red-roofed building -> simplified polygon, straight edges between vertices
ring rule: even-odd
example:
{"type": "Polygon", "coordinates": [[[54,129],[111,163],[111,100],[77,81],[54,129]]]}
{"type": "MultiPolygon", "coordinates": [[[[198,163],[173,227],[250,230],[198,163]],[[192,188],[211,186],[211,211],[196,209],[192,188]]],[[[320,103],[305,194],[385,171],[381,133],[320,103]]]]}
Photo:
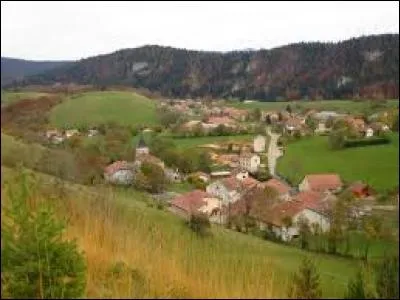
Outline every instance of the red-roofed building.
{"type": "Polygon", "coordinates": [[[212,222],[218,223],[223,222],[223,218],[220,217],[220,206],[221,204],[219,200],[205,192],[201,190],[195,190],[181,195],[172,200],[170,204],[170,210],[178,215],[187,219],[192,215],[201,213],[208,216],[212,222]]]}
{"type": "Polygon", "coordinates": [[[371,196],[373,193],[372,189],[367,184],[363,183],[360,181],[356,182],[355,182],[348,187],[348,191],[349,189],[352,193],[354,197],[359,198],[365,198],[371,196]]]}
{"type": "Polygon", "coordinates": [[[277,179],[273,178],[271,179],[270,179],[264,183],[261,184],[261,186],[265,187],[269,187],[273,189],[277,192],[279,196],[282,200],[289,201],[290,199],[290,193],[291,187],[285,183],[277,179]]]}
{"type": "Polygon", "coordinates": [[[134,164],[129,163],[125,161],[117,161],[113,163],[104,168],[104,177],[106,181],[111,183],[118,184],[122,184],[126,185],[132,183],[134,178],[134,171],[135,167],[134,164]]]}
{"type": "Polygon", "coordinates": [[[340,191],[343,185],[340,176],[337,174],[313,174],[309,175],[306,175],[303,180],[299,185],[299,191],[307,191],[326,192],[324,191],[336,192],[340,191]]]}

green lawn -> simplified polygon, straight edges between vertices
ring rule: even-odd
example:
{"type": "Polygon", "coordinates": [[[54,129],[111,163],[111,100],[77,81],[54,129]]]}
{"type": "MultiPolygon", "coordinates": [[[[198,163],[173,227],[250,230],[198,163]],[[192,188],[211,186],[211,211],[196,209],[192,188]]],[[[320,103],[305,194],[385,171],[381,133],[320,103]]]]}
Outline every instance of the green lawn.
{"type": "Polygon", "coordinates": [[[30,92],[17,92],[1,91],[1,104],[4,105],[10,104],[24,99],[32,99],[37,98],[48,95],[48,93],[30,92]]]}
{"type": "Polygon", "coordinates": [[[131,92],[108,91],[104,92],[89,92],[78,95],[80,96],[71,97],[55,107],[51,112],[50,120],[52,124],[58,127],[69,126],[75,127],[81,125],[91,126],[106,122],[112,121],[122,125],[157,124],[156,107],[155,102],[143,96],[131,92]]]}
{"type": "MultiPolygon", "coordinates": [[[[255,108],[259,108],[263,110],[281,110],[286,108],[289,103],[292,109],[300,109],[305,108],[321,110],[332,110],[340,112],[349,113],[361,112],[371,106],[373,104],[369,101],[359,101],[359,102],[348,100],[326,100],[322,101],[290,101],[268,102],[260,102],[242,103],[238,102],[229,104],[226,105],[239,108],[251,110],[255,108]]],[[[397,100],[388,100],[384,106],[380,108],[374,108],[377,110],[388,108],[398,107],[399,101],[397,100]]]]}
{"type": "Polygon", "coordinates": [[[351,181],[362,180],[368,183],[378,190],[389,189],[393,188],[398,185],[399,175],[399,161],[398,157],[399,153],[399,134],[391,133],[392,142],[387,145],[383,145],[360,147],[334,151],[329,149],[328,144],[328,137],[324,136],[317,136],[303,139],[289,144],[283,156],[278,161],[278,171],[285,176],[295,184],[298,184],[304,175],[312,173],[333,172],[339,173],[344,181],[351,181]]]}

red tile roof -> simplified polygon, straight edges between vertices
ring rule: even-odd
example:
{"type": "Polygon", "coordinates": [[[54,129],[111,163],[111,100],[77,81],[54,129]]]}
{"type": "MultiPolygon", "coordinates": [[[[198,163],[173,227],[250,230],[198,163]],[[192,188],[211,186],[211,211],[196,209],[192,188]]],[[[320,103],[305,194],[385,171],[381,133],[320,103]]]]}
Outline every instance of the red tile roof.
{"type": "Polygon", "coordinates": [[[305,178],[308,181],[309,187],[311,190],[320,192],[328,190],[333,190],[342,187],[342,182],[338,174],[313,174],[311,175],[306,175],[305,178]]]}
{"type": "Polygon", "coordinates": [[[231,176],[222,180],[223,185],[229,190],[238,190],[242,188],[247,189],[259,184],[260,182],[257,180],[251,177],[248,177],[242,180],[237,179],[235,176],[231,176]]]}
{"type": "Polygon", "coordinates": [[[285,194],[289,192],[290,190],[290,186],[283,182],[274,178],[273,178],[262,184],[262,186],[266,186],[270,187],[274,189],[280,194],[285,194]]]}
{"type": "Polygon", "coordinates": [[[228,117],[211,117],[208,119],[208,123],[216,124],[221,125],[219,124],[227,125],[225,124],[235,123],[233,122],[235,121],[228,117]]]}
{"type": "Polygon", "coordinates": [[[114,173],[120,170],[127,169],[129,168],[129,165],[127,161],[117,161],[113,163],[104,168],[104,173],[108,174],[109,175],[114,173]]]}
{"type": "Polygon", "coordinates": [[[191,213],[195,212],[202,206],[207,204],[207,202],[203,199],[211,196],[207,193],[201,190],[195,190],[179,196],[174,199],[171,203],[171,205],[175,206],[187,212],[187,213],[191,213]]]}

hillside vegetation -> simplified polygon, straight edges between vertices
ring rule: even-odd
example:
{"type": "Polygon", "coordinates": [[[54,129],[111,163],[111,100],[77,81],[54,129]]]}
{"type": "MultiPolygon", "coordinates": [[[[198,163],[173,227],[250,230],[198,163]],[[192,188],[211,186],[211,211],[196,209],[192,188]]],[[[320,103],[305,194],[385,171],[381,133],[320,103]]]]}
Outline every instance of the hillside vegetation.
{"type": "Polygon", "coordinates": [[[27,76],[40,73],[50,69],[64,65],[71,62],[65,61],[33,61],[13,58],[1,57],[1,86],[11,83],[15,80],[21,80],[25,76],[27,76]]]}
{"type": "MultiPolygon", "coordinates": [[[[234,297],[251,298],[262,298],[285,297],[288,287],[290,273],[296,270],[304,256],[311,255],[298,249],[269,242],[250,236],[230,231],[217,227],[212,227],[212,236],[201,238],[197,236],[186,227],[182,220],[166,211],[152,207],[150,200],[146,195],[136,192],[127,193],[103,187],[90,188],[66,183],[61,187],[59,181],[55,181],[52,177],[35,173],[39,189],[34,198],[30,200],[32,206],[39,201],[51,202],[57,208],[58,216],[69,220],[66,234],[66,238],[76,238],[80,247],[85,252],[88,268],[88,282],[86,292],[86,297],[173,297],[182,298],[189,297],[228,298],[234,297]]],[[[321,275],[321,283],[324,297],[342,297],[346,288],[348,278],[354,275],[357,261],[319,254],[312,254],[321,275]]],[[[2,167],[2,206],[7,202],[7,194],[3,193],[7,181],[15,171],[2,167]]]]}
{"type": "Polygon", "coordinates": [[[337,43],[303,43],[293,44],[269,50],[221,52],[210,52],[192,51],[151,45],[133,49],[125,49],[109,54],[89,58],[40,74],[25,78],[18,85],[66,83],[73,82],[83,84],[112,85],[116,84],[146,88],[154,91],[158,91],[167,96],[184,97],[210,96],[217,97],[232,97],[244,99],[258,99],[270,101],[281,99],[326,99],[377,98],[393,99],[399,96],[399,34],[383,34],[355,38],[337,43]]]}
{"type": "Polygon", "coordinates": [[[343,179],[350,182],[360,180],[365,181],[378,190],[392,189],[398,186],[399,174],[399,135],[394,132],[391,136],[391,143],[386,145],[369,146],[333,151],[329,148],[327,137],[315,136],[295,142],[289,143],[283,157],[278,160],[278,171],[291,180],[294,184],[298,184],[306,174],[317,173],[325,173],[332,172],[340,174],[343,179]]]}
{"type": "Polygon", "coordinates": [[[108,92],[88,92],[73,96],[67,99],[52,109],[50,117],[50,122],[57,127],[73,127],[85,126],[89,127],[110,122],[114,122],[121,125],[157,124],[156,107],[155,102],[143,96],[130,92],[106,91],[108,92]]]}

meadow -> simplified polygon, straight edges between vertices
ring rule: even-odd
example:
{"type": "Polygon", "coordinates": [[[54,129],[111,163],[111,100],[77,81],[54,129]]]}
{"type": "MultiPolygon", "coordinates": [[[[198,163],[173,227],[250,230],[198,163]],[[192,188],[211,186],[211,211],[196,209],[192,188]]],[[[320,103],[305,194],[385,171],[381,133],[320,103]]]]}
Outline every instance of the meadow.
{"type": "Polygon", "coordinates": [[[2,105],[6,105],[17,102],[20,100],[27,99],[33,99],[49,95],[48,93],[32,92],[17,92],[1,91],[1,103],[2,105]]]}
{"type": "Polygon", "coordinates": [[[278,161],[278,171],[293,183],[298,184],[306,174],[315,173],[327,173],[332,172],[340,174],[343,180],[350,182],[361,180],[365,181],[378,191],[395,188],[398,184],[399,176],[398,170],[399,164],[399,135],[395,133],[391,133],[391,143],[386,145],[378,145],[345,149],[341,150],[329,150],[328,137],[324,136],[316,136],[307,138],[294,142],[288,144],[283,156],[278,161]]]}
{"type": "MultiPolygon", "coordinates": [[[[270,242],[251,236],[227,230],[218,226],[212,226],[212,236],[200,237],[189,230],[182,220],[165,210],[161,210],[151,205],[144,194],[135,191],[131,193],[116,191],[108,187],[90,188],[72,184],[65,184],[63,197],[48,197],[54,189],[54,177],[36,173],[36,180],[40,182],[39,189],[31,203],[42,201],[55,205],[58,217],[69,220],[65,236],[70,239],[76,239],[80,248],[84,251],[88,268],[88,281],[85,296],[90,298],[97,297],[127,298],[136,297],[164,297],[187,298],[197,297],[214,298],[277,298],[286,296],[291,273],[297,270],[303,257],[312,255],[320,274],[323,297],[337,298],[344,296],[348,279],[354,275],[358,261],[326,255],[305,252],[299,249],[270,242]]],[[[13,180],[14,170],[2,167],[2,206],[7,204],[6,188],[8,179],[13,180]]]]}
{"type": "Polygon", "coordinates": [[[289,105],[296,110],[310,109],[323,110],[331,110],[344,113],[359,113],[364,111],[367,109],[371,109],[375,111],[383,110],[389,108],[393,108],[398,107],[399,102],[398,100],[374,101],[362,101],[340,100],[325,100],[321,101],[289,101],[267,102],[260,102],[258,101],[246,103],[242,102],[236,102],[230,103],[228,101],[225,105],[243,109],[252,110],[256,108],[260,108],[262,110],[284,110],[289,105]]]}
{"type": "Polygon", "coordinates": [[[132,92],[109,91],[103,92],[88,92],[71,96],[55,107],[51,110],[50,121],[54,126],[61,127],[93,126],[107,122],[114,122],[121,125],[142,125],[140,124],[152,125],[157,124],[156,103],[152,100],[132,92]]]}

